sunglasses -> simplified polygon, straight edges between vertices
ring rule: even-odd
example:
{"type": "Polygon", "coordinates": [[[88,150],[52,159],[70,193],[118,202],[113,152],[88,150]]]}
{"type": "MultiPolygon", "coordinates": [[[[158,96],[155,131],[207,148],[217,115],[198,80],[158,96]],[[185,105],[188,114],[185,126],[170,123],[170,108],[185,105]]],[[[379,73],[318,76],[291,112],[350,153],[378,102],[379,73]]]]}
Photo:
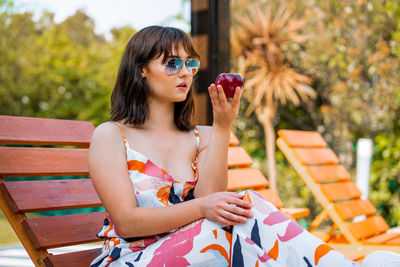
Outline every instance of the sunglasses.
{"type": "Polygon", "coordinates": [[[179,71],[183,68],[184,64],[188,70],[191,74],[191,75],[195,75],[198,71],[200,66],[200,61],[197,59],[190,59],[186,61],[183,60],[179,58],[175,58],[173,59],[169,59],[165,64],[165,69],[167,74],[169,75],[173,75],[179,73],[179,71]]]}

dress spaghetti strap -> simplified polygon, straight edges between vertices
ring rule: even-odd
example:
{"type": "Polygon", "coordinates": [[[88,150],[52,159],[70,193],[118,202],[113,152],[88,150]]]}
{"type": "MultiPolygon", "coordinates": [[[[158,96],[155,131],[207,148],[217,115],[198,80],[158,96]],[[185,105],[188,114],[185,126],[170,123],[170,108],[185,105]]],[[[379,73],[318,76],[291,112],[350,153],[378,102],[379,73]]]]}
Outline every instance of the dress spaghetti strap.
{"type": "Polygon", "coordinates": [[[119,123],[115,122],[111,122],[118,126],[121,132],[122,137],[125,145],[128,150],[129,148],[129,144],[124,131],[122,127],[119,123]]]}
{"type": "Polygon", "coordinates": [[[195,135],[197,148],[197,156],[199,152],[200,142],[200,137],[198,129],[195,125],[193,130],[195,135]]]}
{"type": "Polygon", "coordinates": [[[195,172],[195,176],[197,181],[198,175],[198,159],[200,143],[200,137],[198,129],[195,125],[193,130],[195,135],[196,140],[197,150],[195,159],[192,163],[192,168],[195,172]]]}

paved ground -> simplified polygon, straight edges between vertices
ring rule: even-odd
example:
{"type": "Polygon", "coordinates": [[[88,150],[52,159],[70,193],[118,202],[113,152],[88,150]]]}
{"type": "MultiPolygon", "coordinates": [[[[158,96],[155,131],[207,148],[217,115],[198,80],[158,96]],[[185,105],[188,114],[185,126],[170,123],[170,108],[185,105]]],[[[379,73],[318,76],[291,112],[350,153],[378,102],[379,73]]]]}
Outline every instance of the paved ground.
{"type": "MultiPolygon", "coordinates": [[[[15,244],[17,245],[0,246],[0,267],[35,267],[25,250],[21,244],[15,244]]],[[[61,249],[55,249],[49,250],[52,254],[57,254],[70,252],[82,249],[89,249],[98,247],[101,245],[81,245],[77,246],[66,247],[61,249]]]]}
{"type": "Polygon", "coordinates": [[[23,245],[16,245],[12,246],[0,247],[0,266],[3,267],[13,267],[34,266],[28,255],[22,246],[23,245]]]}

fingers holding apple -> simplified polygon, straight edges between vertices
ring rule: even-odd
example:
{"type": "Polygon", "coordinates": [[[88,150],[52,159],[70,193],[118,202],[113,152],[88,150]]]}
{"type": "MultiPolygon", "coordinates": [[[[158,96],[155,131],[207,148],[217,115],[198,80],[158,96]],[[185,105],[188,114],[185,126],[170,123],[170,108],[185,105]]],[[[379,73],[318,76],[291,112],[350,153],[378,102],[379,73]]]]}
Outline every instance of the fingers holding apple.
{"type": "Polygon", "coordinates": [[[219,97],[218,90],[215,84],[211,84],[208,89],[210,97],[212,104],[213,107],[219,106],[221,105],[219,97]]]}
{"type": "Polygon", "coordinates": [[[242,92],[241,88],[243,85],[243,80],[239,74],[224,73],[219,75],[217,79],[216,84],[211,84],[209,88],[210,97],[212,102],[214,119],[214,123],[231,127],[231,125],[237,116],[239,108],[240,103],[240,99],[242,92]]]}
{"type": "Polygon", "coordinates": [[[226,98],[230,102],[232,102],[232,105],[236,107],[237,106],[239,105],[242,92],[243,84],[243,79],[241,75],[236,73],[223,73],[219,74],[216,80],[215,84],[217,87],[222,87],[224,95],[222,95],[222,91],[219,91],[220,101],[224,103],[226,98]]]}
{"type": "Polygon", "coordinates": [[[236,87],[232,101],[231,100],[232,105],[236,106],[238,107],[240,103],[240,99],[243,92],[243,91],[240,87],[236,87]]]}
{"type": "Polygon", "coordinates": [[[228,104],[228,101],[225,94],[224,93],[223,87],[220,85],[216,85],[218,94],[219,102],[222,108],[226,108],[228,104]]]}

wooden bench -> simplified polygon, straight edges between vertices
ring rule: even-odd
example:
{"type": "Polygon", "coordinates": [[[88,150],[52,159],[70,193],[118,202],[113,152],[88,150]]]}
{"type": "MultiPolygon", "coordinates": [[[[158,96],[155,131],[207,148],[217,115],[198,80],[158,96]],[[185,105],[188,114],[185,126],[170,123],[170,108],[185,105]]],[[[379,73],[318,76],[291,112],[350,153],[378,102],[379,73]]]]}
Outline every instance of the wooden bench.
{"type": "MultiPolygon", "coordinates": [[[[94,127],[92,122],[37,118],[6,116],[0,116],[0,174],[0,206],[24,247],[36,266],[88,266],[93,259],[101,252],[99,248],[54,255],[48,249],[81,244],[86,244],[100,241],[96,235],[103,224],[104,216],[104,211],[92,211],[82,210],[77,214],[53,216],[38,216],[36,212],[66,210],[99,207],[102,205],[88,175],[87,157],[90,140],[94,127]],[[14,177],[24,177],[24,181],[12,181],[14,177]]],[[[228,158],[229,172],[229,190],[240,190],[250,188],[257,191],[280,208],[284,205],[276,192],[266,188],[268,182],[259,170],[251,168],[252,160],[243,148],[237,146],[239,142],[236,137],[232,134],[228,158]]],[[[300,217],[309,213],[308,209],[283,210],[293,218],[300,217]]]]}
{"type": "Polygon", "coordinates": [[[102,205],[88,176],[87,157],[90,138],[95,126],[89,122],[5,116],[0,116],[0,143],[4,145],[20,145],[18,146],[0,146],[0,207],[29,255],[36,266],[88,266],[92,259],[100,253],[100,249],[55,255],[49,254],[48,249],[100,241],[96,236],[104,220],[104,212],[88,212],[80,214],[42,217],[35,216],[36,212],[97,207],[102,205]],[[77,176],[82,179],[39,180],[58,176],[77,176]],[[26,177],[27,181],[9,181],[11,177],[26,177]]]}

